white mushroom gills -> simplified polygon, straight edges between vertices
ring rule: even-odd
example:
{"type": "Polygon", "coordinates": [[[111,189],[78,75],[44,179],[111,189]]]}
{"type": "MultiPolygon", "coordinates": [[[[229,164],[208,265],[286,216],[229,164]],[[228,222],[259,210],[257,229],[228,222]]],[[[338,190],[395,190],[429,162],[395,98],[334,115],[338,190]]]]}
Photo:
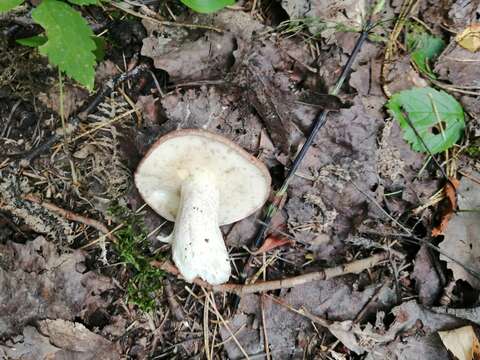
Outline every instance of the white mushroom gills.
{"type": "Polygon", "coordinates": [[[135,176],[135,183],[142,197],[149,206],[164,218],[175,222],[174,230],[168,238],[172,245],[172,257],[180,272],[188,282],[198,277],[213,285],[224,283],[230,276],[231,272],[228,254],[219,226],[236,222],[252,214],[264,204],[270,192],[270,176],[265,166],[258,160],[229,140],[216,134],[201,130],[178,130],[164,136],[155,143],[138,166],[135,176]]]}
{"type": "Polygon", "coordinates": [[[173,259],[182,275],[187,281],[191,281],[197,276],[212,284],[220,284],[228,281],[231,271],[228,254],[219,225],[219,193],[216,183],[215,178],[206,172],[199,171],[185,179],[181,188],[181,197],[172,239],[172,245],[173,259]]]}

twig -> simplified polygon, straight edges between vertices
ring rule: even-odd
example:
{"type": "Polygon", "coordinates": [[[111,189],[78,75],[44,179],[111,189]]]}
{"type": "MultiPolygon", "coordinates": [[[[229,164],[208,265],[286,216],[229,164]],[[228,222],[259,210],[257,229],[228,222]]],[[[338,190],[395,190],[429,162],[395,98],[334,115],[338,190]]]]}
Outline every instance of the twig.
{"type": "Polygon", "coordinates": [[[446,307],[440,306],[442,307],[432,307],[428,309],[439,314],[446,314],[454,316],[460,318],[465,319],[480,325],[480,307],[468,308],[452,308],[446,307]]]}
{"type": "Polygon", "coordinates": [[[32,194],[28,194],[24,196],[25,200],[35,203],[50,211],[54,212],[68,220],[79,222],[92,227],[96,229],[107,236],[111,240],[115,242],[116,240],[115,235],[111,234],[107,227],[102,223],[94,219],[88,218],[84,216],[77,214],[73,212],[59,207],[51,203],[44,201],[32,194]]]}
{"type": "Polygon", "coordinates": [[[209,293],[203,288],[201,289],[205,292],[206,299],[205,297],[205,302],[210,302],[217,316],[220,320],[221,321],[223,326],[225,327],[232,337],[234,341],[240,350],[247,360],[250,360],[249,356],[234,334],[223,317],[218,310],[215,301],[213,294],[214,293],[209,293]]]}
{"type": "Polygon", "coordinates": [[[107,96],[112,92],[117,85],[126,80],[134,78],[148,69],[148,64],[142,64],[129,71],[115,77],[106,83],[96,96],[83,111],[69,120],[68,125],[64,131],[61,129],[57,129],[53,135],[42,144],[35,148],[27,152],[9,155],[10,156],[15,156],[19,159],[21,156],[20,166],[24,167],[28,166],[30,162],[55,144],[61,136],[68,135],[72,133],[79,127],[80,121],[86,119],[87,115],[93,112],[96,108],[104,99],[107,96]]]}
{"type": "Polygon", "coordinates": [[[110,95],[115,88],[117,86],[124,81],[133,79],[140,75],[145,71],[149,70],[149,66],[146,64],[141,64],[136,67],[115,77],[109,81],[104,84],[102,88],[95,97],[89,104],[79,115],[80,119],[85,119],[88,114],[92,113],[95,109],[106,97],[110,95]]]}
{"type": "Polygon", "coordinates": [[[293,312],[306,318],[315,323],[316,323],[325,328],[328,328],[332,323],[331,321],[321,318],[311,313],[304,308],[298,309],[294,308],[293,306],[278,298],[278,297],[266,294],[265,296],[269,297],[270,299],[279,305],[280,305],[293,312]]]}
{"type": "Polygon", "coordinates": [[[91,129],[77,136],[70,141],[68,142],[73,142],[79,140],[79,139],[97,131],[101,129],[106,126],[110,125],[130,115],[138,110],[139,109],[136,108],[129,110],[105,122],[103,122],[91,129]]]}
{"type": "Polygon", "coordinates": [[[271,360],[269,345],[268,334],[266,322],[265,311],[265,294],[261,294],[260,303],[261,310],[262,322],[264,337],[264,345],[265,349],[266,357],[267,360],[271,360]]]}
{"type": "Polygon", "coordinates": [[[183,27],[195,29],[204,29],[214,31],[219,33],[223,33],[223,30],[212,26],[199,24],[194,24],[175,22],[159,20],[155,18],[144,15],[135,11],[122,6],[118,3],[112,2],[109,4],[127,13],[136,17],[150,21],[159,25],[168,26],[179,27],[183,27]]]}
{"type": "MultiPolygon", "coordinates": [[[[326,269],[301,275],[285,279],[265,281],[261,281],[253,284],[233,284],[211,285],[204,281],[199,279],[194,279],[194,283],[203,287],[208,290],[215,292],[224,292],[233,293],[239,295],[249,294],[258,292],[276,290],[286,288],[290,288],[311,282],[321,280],[325,280],[344,275],[354,273],[359,273],[365,270],[373,267],[384,261],[389,259],[390,253],[399,258],[403,258],[405,255],[393,250],[389,250],[376,254],[364,259],[358,260],[331,268],[326,269]]],[[[177,268],[171,262],[167,261],[161,262],[153,260],[150,264],[172,274],[179,276],[180,274],[177,268]]]]}
{"type": "MultiPolygon", "coordinates": [[[[295,158],[284,180],[282,185],[275,194],[275,200],[268,205],[266,209],[263,221],[254,240],[254,245],[257,249],[261,246],[266,231],[278,209],[278,204],[279,200],[286,192],[290,182],[293,178],[309,148],[312,144],[321,128],[325,125],[329,111],[328,109],[323,109],[316,117],[310,133],[298,154],[295,158]]],[[[365,25],[361,34],[356,43],[354,48],[342,70],[342,72],[334,87],[330,93],[330,95],[337,95],[347,77],[354,62],[364,42],[367,38],[371,28],[370,19],[365,25]]]]}
{"type": "Polygon", "coordinates": [[[357,186],[355,182],[350,180],[350,182],[355,188],[358,191],[363,195],[370,201],[377,206],[378,209],[388,218],[394,223],[402,229],[405,233],[406,234],[410,236],[412,235],[412,231],[409,229],[404,225],[390,215],[374,198],[364,191],[357,186]]]}
{"type": "Polygon", "coordinates": [[[432,249],[436,251],[450,260],[456,263],[465,269],[465,270],[478,279],[480,279],[480,272],[466,265],[451,255],[447,253],[437,246],[426,240],[418,237],[414,235],[410,235],[403,233],[382,233],[374,231],[363,231],[363,233],[372,234],[383,236],[398,237],[403,241],[409,242],[417,245],[419,244],[423,244],[432,249]]]}

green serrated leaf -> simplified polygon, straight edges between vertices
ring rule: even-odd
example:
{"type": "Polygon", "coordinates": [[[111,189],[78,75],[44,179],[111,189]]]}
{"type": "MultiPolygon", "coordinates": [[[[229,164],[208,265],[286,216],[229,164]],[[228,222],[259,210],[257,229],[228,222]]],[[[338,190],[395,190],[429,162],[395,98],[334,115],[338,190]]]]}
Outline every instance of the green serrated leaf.
{"type": "Polygon", "coordinates": [[[50,62],[55,65],[67,75],[86,87],[87,89],[92,90],[94,85],[95,65],[95,57],[94,52],[96,48],[95,42],[91,39],[94,35],[84,18],[68,4],[55,0],[43,0],[41,4],[32,11],[32,18],[46,30],[48,41],[39,48],[40,53],[48,57],[50,62]]]}
{"type": "Polygon", "coordinates": [[[101,62],[105,57],[106,40],[104,38],[95,36],[93,38],[94,43],[95,41],[96,48],[94,52],[95,57],[97,62],[101,62]]]}
{"type": "Polygon", "coordinates": [[[69,0],[67,1],[73,4],[80,5],[97,5],[101,2],[98,0],[69,0]]]}
{"type": "Polygon", "coordinates": [[[388,108],[403,130],[403,137],[411,145],[413,150],[421,152],[427,152],[420,139],[418,139],[408,122],[407,116],[429,149],[434,154],[446,150],[455,144],[462,136],[465,126],[463,109],[459,102],[453,97],[445,92],[436,90],[432,88],[428,87],[426,88],[415,88],[408,90],[402,91],[393,95],[387,104],[388,108]]]}
{"type": "Polygon", "coordinates": [[[236,0],[181,0],[182,3],[197,12],[202,13],[211,13],[222,9],[223,8],[234,4],[236,0]]]}
{"type": "Polygon", "coordinates": [[[436,76],[431,69],[431,65],[441,53],[445,47],[445,43],[441,38],[428,34],[422,29],[414,29],[407,34],[407,46],[411,54],[411,58],[418,68],[421,73],[435,80],[436,76]]]}
{"type": "Polygon", "coordinates": [[[0,0],[0,13],[9,11],[16,7],[24,2],[24,0],[0,0]]]}
{"type": "Polygon", "coordinates": [[[46,43],[48,39],[47,38],[46,36],[40,35],[36,35],[38,36],[34,36],[27,38],[17,39],[16,42],[22,45],[32,47],[38,47],[46,43]]]}

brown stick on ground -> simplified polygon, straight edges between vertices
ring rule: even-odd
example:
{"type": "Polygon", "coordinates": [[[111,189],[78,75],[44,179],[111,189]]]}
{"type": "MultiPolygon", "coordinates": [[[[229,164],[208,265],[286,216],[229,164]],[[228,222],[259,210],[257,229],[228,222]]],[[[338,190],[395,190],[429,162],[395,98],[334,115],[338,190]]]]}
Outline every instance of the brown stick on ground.
{"type": "MultiPolygon", "coordinates": [[[[352,273],[359,273],[367,269],[371,268],[388,259],[392,255],[402,258],[404,254],[394,251],[385,251],[364,259],[358,260],[331,268],[301,275],[285,279],[258,282],[253,284],[233,284],[211,285],[197,278],[192,282],[214,292],[225,292],[234,293],[238,295],[248,294],[258,292],[275,290],[285,288],[289,288],[319,280],[324,280],[352,273]]],[[[179,270],[169,261],[168,260],[161,262],[152,260],[151,265],[159,268],[174,275],[180,276],[179,270]]]]}
{"type": "Polygon", "coordinates": [[[106,236],[112,241],[116,241],[115,237],[104,224],[94,219],[88,218],[84,216],[76,214],[73,212],[59,207],[51,203],[44,201],[38,197],[32,194],[26,194],[23,198],[28,201],[35,203],[50,211],[55,213],[69,220],[79,222],[92,227],[96,229],[102,233],[106,236]]]}

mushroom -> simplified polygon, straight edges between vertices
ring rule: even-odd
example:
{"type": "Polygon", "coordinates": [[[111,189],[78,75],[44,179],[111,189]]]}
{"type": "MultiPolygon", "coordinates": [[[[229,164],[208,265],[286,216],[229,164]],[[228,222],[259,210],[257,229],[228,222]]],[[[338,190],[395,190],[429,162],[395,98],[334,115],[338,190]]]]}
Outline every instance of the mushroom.
{"type": "Polygon", "coordinates": [[[224,137],[204,130],[192,129],[174,131],[160,138],[150,149],[140,163],[135,174],[135,183],[142,197],[148,205],[160,215],[170,221],[175,221],[174,230],[168,238],[172,245],[172,257],[181,274],[189,283],[198,276],[212,285],[224,283],[229,279],[231,272],[229,257],[219,226],[236,222],[252,214],[263,205],[269,196],[271,179],[268,171],[264,164],[237,145],[224,137]]]}

